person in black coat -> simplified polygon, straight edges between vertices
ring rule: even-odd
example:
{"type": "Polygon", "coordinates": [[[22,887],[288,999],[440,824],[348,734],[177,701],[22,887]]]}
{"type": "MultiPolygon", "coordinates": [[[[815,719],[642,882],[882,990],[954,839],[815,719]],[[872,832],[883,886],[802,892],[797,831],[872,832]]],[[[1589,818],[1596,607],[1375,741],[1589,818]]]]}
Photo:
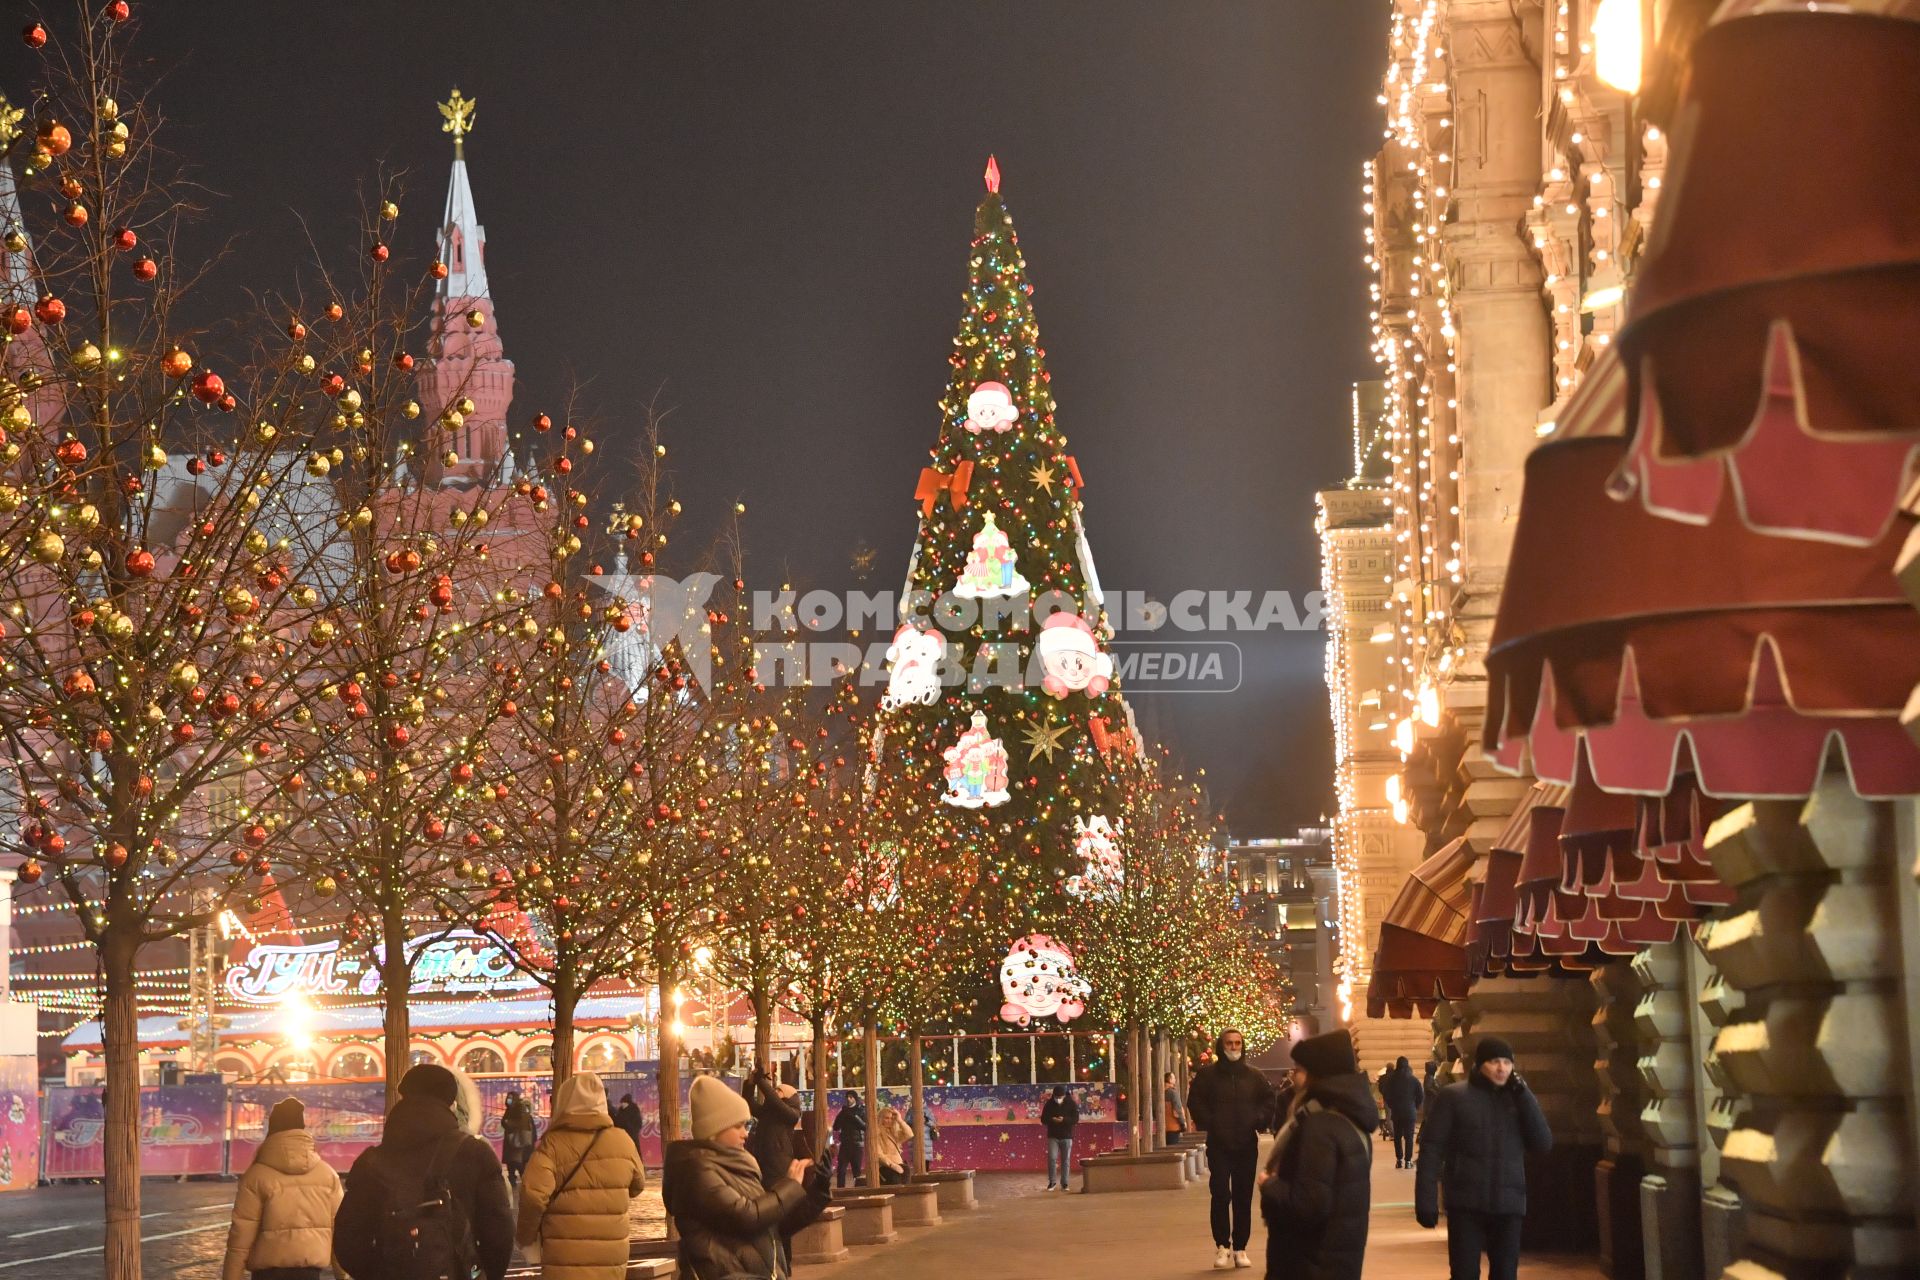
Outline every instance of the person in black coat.
{"type": "Polygon", "coordinates": [[[644,1127],[644,1115],[630,1094],[622,1094],[618,1107],[612,1113],[613,1124],[633,1141],[636,1150],[640,1149],[641,1138],[644,1127]]]}
{"type": "Polygon", "coordinates": [[[1514,1280],[1517,1271],[1522,1224],[1526,1210],[1526,1154],[1550,1151],[1553,1137],[1538,1102],[1515,1068],[1511,1047],[1503,1040],[1487,1035],[1476,1046],[1473,1071],[1465,1083],[1449,1085],[1434,1095],[1420,1137],[1416,1182],[1416,1216],[1420,1226],[1431,1229],[1438,1224],[1438,1192],[1444,1185],[1448,1226],[1448,1245],[1452,1280],[1478,1280],[1481,1254],[1487,1254],[1489,1280],[1514,1280]]]}
{"type": "Polygon", "coordinates": [[[1070,1190],[1072,1140],[1080,1118],[1077,1102],[1063,1085],[1055,1085],[1040,1113],[1040,1120],[1044,1128],[1047,1142],[1047,1190],[1056,1187],[1056,1164],[1058,1171],[1058,1186],[1062,1190],[1070,1190]]]}
{"type": "Polygon", "coordinates": [[[386,1119],[381,1142],[358,1156],[347,1177],[344,1197],[334,1217],[334,1250],[341,1267],[356,1280],[412,1280],[408,1275],[394,1275],[380,1244],[381,1231],[391,1213],[420,1202],[430,1170],[443,1174],[452,1197],[464,1213],[471,1234],[470,1255],[486,1280],[503,1280],[512,1255],[515,1217],[501,1163],[489,1142],[465,1131],[454,1111],[460,1090],[454,1073],[436,1064],[417,1064],[401,1079],[400,1097],[386,1119]]]}
{"type": "Polygon", "coordinates": [[[1188,1095],[1188,1110],[1196,1127],[1205,1132],[1210,1174],[1211,1224],[1216,1250],[1216,1269],[1252,1266],[1245,1252],[1251,1236],[1252,1201],[1258,1164],[1258,1133],[1274,1127],[1275,1094],[1267,1078],[1244,1061],[1244,1037],[1238,1030],[1227,1029],[1215,1041],[1216,1061],[1196,1071],[1188,1095]]]}
{"type": "Polygon", "coordinates": [[[1413,1074],[1407,1057],[1400,1056],[1381,1084],[1382,1098],[1391,1121],[1391,1134],[1394,1145],[1397,1169],[1413,1167],[1415,1124],[1425,1092],[1413,1074]]]}
{"type": "Polygon", "coordinates": [[[1367,1080],[1359,1071],[1349,1032],[1341,1030],[1306,1039],[1293,1046],[1295,1103],[1290,1119],[1282,1128],[1259,1180],[1262,1213],[1267,1226],[1267,1280],[1360,1280],[1364,1258],[1370,1205],[1371,1135],[1381,1120],[1367,1080]]]}
{"type": "Polygon", "coordinates": [[[835,1182],[838,1187],[848,1186],[848,1174],[851,1169],[856,1185],[863,1180],[864,1153],[867,1131],[867,1116],[861,1097],[856,1093],[851,1095],[833,1121],[832,1132],[839,1139],[835,1163],[835,1182]]]}
{"type": "Polygon", "coordinates": [[[766,1185],[770,1187],[783,1178],[798,1155],[796,1143],[800,1111],[794,1103],[796,1091],[788,1086],[775,1083],[770,1076],[757,1068],[747,1079],[743,1090],[755,1123],[745,1147],[759,1165],[766,1185]]]}

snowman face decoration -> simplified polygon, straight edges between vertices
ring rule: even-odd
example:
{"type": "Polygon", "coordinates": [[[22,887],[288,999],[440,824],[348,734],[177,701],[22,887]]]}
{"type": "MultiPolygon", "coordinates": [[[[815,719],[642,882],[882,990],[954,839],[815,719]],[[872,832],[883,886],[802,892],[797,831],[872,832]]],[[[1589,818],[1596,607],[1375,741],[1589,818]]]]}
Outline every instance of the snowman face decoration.
{"type": "Polygon", "coordinates": [[[976,386],[969,396],[966,429],[974,433],[989,431],[1002,433],[1011,429],[1019,414],[1007,386],[996,381],[987,381],[976,386]]]}

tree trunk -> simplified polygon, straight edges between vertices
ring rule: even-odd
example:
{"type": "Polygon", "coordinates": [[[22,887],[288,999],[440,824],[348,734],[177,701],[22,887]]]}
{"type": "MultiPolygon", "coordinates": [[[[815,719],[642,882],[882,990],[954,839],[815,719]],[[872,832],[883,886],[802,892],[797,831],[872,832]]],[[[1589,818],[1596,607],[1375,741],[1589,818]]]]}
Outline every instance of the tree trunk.
{"type": "Polygon", "coordinates": [[[136,983],[137,939],[128,925],[109,925],[102,947],[105,988],[103,1043],[105,1063],[104,1147],[105,1250],[104,1273],[107,1280],[140,1280],[142,1269],[140,1237],[141,1194],[139,1137],[140,1077],[136,983]]]}
{"type": "Polygon", "coordinates": [[[552,1076],[555,1092],[575,1072],[576,1062],[575,1039],[575,1015],[579,998],[575,977],[569,967],[556,971],[552,992],[553,1015],[554,1019],[552,1035],[552,1076]]]}
{"type": "Polygon", "coordinates": [[[382,927],[383,951],[380,966],[384,1019],[383,1049],[386,1080],[386,1104],[389,1110],[398,1099],[400,1081],[410,1066],[411,1031],[409,1002],[411,981],[411,958],[408,954],[404,915],[398,905],[383,910],[382,927]]]}
{"type": "Polygon", "coordinates": [[[680,1139],[679,1070],[680,1039],[674,1028],[675,1015],[672,998],[677,985],[677,974],[670,962],[663,961],[656,966],[660,998],[658,1037],[659,1053],[656,1069],[659,1129],[663,1145],[680,1139]]]}
{"type": "Polygon", "coordinates": [[[877,1142],[879,1120],[877,1091],[880,1065],[876,1017],[870,1014],[865,1020],[863,1046],[864,1050],[864,1097],[867,1115],[868,1131],[864,1152],[865,1158],[864,1177],[868,1186],[879,1186],[879,1164],[877,1142]]]}
{"type": "Polygon", "coordinates": [[[754,1059],[756,1067],[763,1073],[772,1075],[772,1032],[774,1009],[774,1001],[770,990],[757,989],[750,997],[754,1013],[754,1032],[755,1038],[754,1059]]]}
{"type": "Polygon", "coordinates": [[[811,1019],[812,1041],[808,1083],[812,1094],[812,1120],[811,1129],[812,1147],[816,1157],[826,1151],[829,1121],[828,1092],[832,1085],[832,1075],[826,1068],[828,1045],[825,1014],[816,1012],[811,1019]]]}
{"type": "Polygon", "coordinates": [[[1149,1127],[1144,1139],[1147,1150],[1159,1152],[1165,1145],[1164,1093],[1161,1082],[1161,1068],[1160,1035],[1156,1032],[1148,1032],[1145,1039],[1144,1068],[1147,1105],[1145,1109],[1149,1120],[1149,1127]]]}
{"type": "Polygon", "coordinates": [[[1128,1133],[1128,1148],[1130,1156],[1142,1155],[1141,1133],[1146,1109],[1142,1088],[1142,1029],[1136,1021],[1129,1025],[1127,1042],[1129,1063],[1126,1077],[1130,1103],[1128,1133]]]}
{"type": "Polygon", "coordinates": [[[916,1029],[910,1040],[909,1071],[910,1075],[909,1124],[914,1132],[911,1172],[916,1175],[924,1175],[928,1170],[926,1155],[927,1141],[924,1129],[927,1123],[922,1055],[922,1038],[916,1029]]]}

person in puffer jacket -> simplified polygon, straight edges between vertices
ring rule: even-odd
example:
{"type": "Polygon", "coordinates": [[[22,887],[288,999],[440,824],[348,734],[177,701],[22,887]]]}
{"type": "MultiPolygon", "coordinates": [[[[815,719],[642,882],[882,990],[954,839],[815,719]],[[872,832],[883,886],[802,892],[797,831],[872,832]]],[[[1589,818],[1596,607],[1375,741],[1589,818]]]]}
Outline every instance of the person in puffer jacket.
{"type": "Polygon", "coordinates": [[[1343,1029],[1304,1040],[1293,1046],[1294,1080],[1292,1115],[1280,1130],[1259,1180],[1262,1213],[1267,1225],[1267,1280],[1361,1280],[1369,1220],[1372,1137],[1381,1120],[1367,1079],[1360,1074],[1349,1032],[1343,1029]]]}
{"type": "Polygon", "coordinates": [[[304,1105],[290,1096],[274,1106],[269,1116],[267,1136],[238,1185],[221,1280],[240,1280],[248,1272],[257,1280],[317,1280],[332,1260],[333,1219],[343,1194],[340,1176],[317,1156],[313,1138],[304,1128],[304,1105]]]}
{"type": "Polygon", "coordinates": [[[1420,1133],[1416,1181],[1416,1221],[1428,1230],[1438,1225],[1440,1192],[1444,1188],[1451,1280],[1479,1280],[1481,1255],[1488,1257],[1488,1280],[1513,1280],[1517,1275],[1522,1226],[1527,1206],[1526,1154],[1550,1151],[1553,1136],[1539,1103],[1515,1068],[1512,1048],[1502,1039],[1484,1035],[1475,1047],[1473,1072],[1465,1082],[1446,1086],[1435,1095],[1420,1133]]]}
{"type": "Polygon", "coordinates": [[[673,1143],[667,1148],[662,1184],[663,1203],[680,1233],[679,1259],[681,1280],[734,1280],[737,1276],[785,1280],[793,1273],[782,1230],[816,1217],[831,1200],[830,1182],[822,1167],[796,1159],[773,1185],[763,1185],[759,1166],[745,1148],[751,1114],[747,1101],[719,1078],[705,1076],[694,1079],[689,1095],[692,1139],[673,1143]]]}
{"type": "Polygon", "coordinates": [[[552,1118],[522,1176],[516,1238],[522,1248],[539,1243],[543,1280],[623,1280],[629,1259],[630,1201],[645,1189],[645,1173],[638,1150],[629,1135],[613,1124],[602,1081],[594,1072],[582,1071],[566,1079],[555,1093],[552,1118]]]}

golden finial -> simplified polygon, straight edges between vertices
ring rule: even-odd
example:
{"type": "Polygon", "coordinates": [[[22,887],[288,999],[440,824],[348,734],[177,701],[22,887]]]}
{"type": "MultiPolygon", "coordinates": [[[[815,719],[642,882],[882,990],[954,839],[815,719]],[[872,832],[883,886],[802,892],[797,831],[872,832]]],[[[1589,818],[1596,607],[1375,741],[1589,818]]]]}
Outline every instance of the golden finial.
{"type": "Polygon", "coordinates": [[[477,99],[464,98],[456,86],[448,101],[437,104],[443,119],[442,131],[453,135],[457,154],[461,154],[463,137],[471,131],[477,99]]]}
{"type": "Polygon", "coordinates": [[[0,152],[8,149],[19,135],[19,124],[25,113],[23,109],[12,106],[5,98],[4,94],[0,94],[0,152]]]}

